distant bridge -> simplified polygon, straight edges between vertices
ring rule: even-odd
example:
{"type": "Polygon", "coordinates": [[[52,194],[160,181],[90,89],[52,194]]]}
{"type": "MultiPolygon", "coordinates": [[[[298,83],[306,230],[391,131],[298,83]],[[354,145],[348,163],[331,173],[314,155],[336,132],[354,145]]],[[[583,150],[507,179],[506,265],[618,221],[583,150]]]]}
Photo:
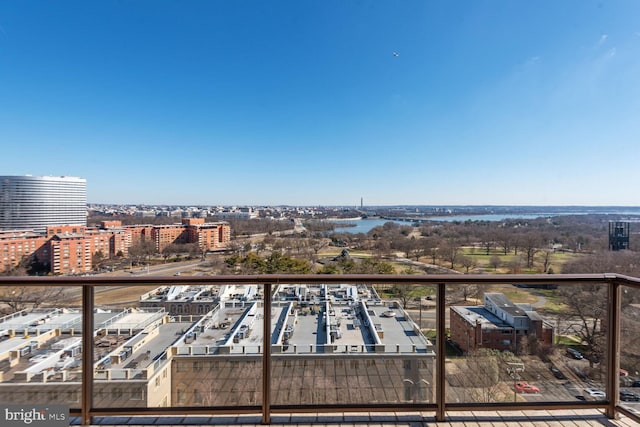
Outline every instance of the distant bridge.
{"type": "Polygon", "coordinates": [[[422,218],[400,217],[396,217],[380,216],[380,219],[399,222],[421,223],[428,222],[433,221],[431,220],[426,218],[422,218]]]}

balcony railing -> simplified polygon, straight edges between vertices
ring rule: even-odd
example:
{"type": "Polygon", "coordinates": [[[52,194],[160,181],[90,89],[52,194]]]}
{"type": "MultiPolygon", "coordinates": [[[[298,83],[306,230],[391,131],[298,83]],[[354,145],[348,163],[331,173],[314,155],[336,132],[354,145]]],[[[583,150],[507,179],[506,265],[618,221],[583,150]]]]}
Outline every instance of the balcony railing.
{"type": "MultiPolygon", "coordinates": [[[[21,320],[15,316],[0,321],[0,330],[11,339],[18,333],[23,342],[0,363],[3,374],[0,387],[9,387],[17,401],[0,392],[2,404],[38,401],[38,393],[47,393],[48,401],[70,404],[70,412],[88,426],[96,416],[261,414],[263,424],[270,422],[272,414],[318,412],[379,412],[400,411],[433,412],[436,420],[445,421],[447,412],[460,411],[555,409],[603,409],[608,417],[613,418],[618,412],[640,422],[633,403],[620,402],[620,392],[631,384],[622,382],[620,374],[634,376],[620,369],[621,339],[633,339],[636,318],[623,321],[622,292],[640,294],[640,279],[614,274],[581,275],[301,275],[137,277],[0,277],[0,292],[9,300],[13,289],[52,287],[65,287],[69,300],[77,293],[81,323],[73,327],[73,309],[55,326],[40,329],[38,325],[54,321],[45,314],[20,331],[5,329],[21,320]],[[584,377],[570,360],[558,369],[558,353],[543,361],[528,362],[474,358],[472,349],[512,345],[515,353],[526,340],[532,346],[533,338],[517,331],[491,343],[489,333],[499,333],[480,326],[457,343],[448,342],[447,330],[454,332],[454,320],[448,314],[448,297],[471,285],[484,289],[515,284],[522,286],[554,284],[561,289],[585,289],[597,286],[606,300],[603,312],[586,313],[590,324],[569,325],[573,320],[558,315],[552,328],[596,328],[606,336],[601,360],[579,362],[596,374],[584,377]],[[227,302],[230,314],[220,315],[220,307],[205,295],[199,295],[193,312],[168,312],[169,323],[153,314],[138,323],[145,332],[136,335],[133,325],[119,323],[121,314],[106,315],[108,302],[96,303],[96,295],[108,287],[131,288],[183,285],[236,286],[256,285],[253,301],[227,302]],[[429,289],[429,307],[425,309],[422,297],[410,318],[402,314],[391,320],[381,318],[405,312],[399,304],[370,302],[359,321],[352,320],[353,303],[344,301],[294,312],[286,298],[270,298],[280,285],[369,285],[429,289]],[[33,350],[52,336],[76,337],[80,331],[83,352],[73,354],[73,341],[62,341],[42,359],[56,349],[62,357],[73,356],[81,360],[74,378],[52,366],[33,369],[19,366],[27,357],[27,343],[33,343],[33,350]],[[285,337],[288,316],[308,316],[318,328],[313,333],[331,338],[303,344],[285,337]],[[369,337],[359,345],[340,341],[340,333],[324,317],[345,302],[343,330],[369,337]],[[149,345],[162,323],[167,344],[153,351],[149,345]],[[543,385],[544,392],[528,394],[515,384],[526,381],[543,385]],[[258,328],[259,340],[244,340],[248,322],[258,328]],[[389,336],[396,326],[408,340],[395,344],[389,336]],[[556,372],[541,369],[550,365],[570,378],[549,380],[556,372]],[[210,340],[202,344],[196,340],[210,329],[210,340]],[[450,355],[454,343],[462,355],[450,355]],[[68,386],[46,389],[57,381],[68,386]],[[421,335],[424,329],[435,331],[428,338],[421,335]],[[604,389],[604,397],[591,389],[604,389]],[[480,370],[486,376],[471,377],[480,370]],[[219,329],[227,332],[214,338],[219,329]],[[430,317],[425,328],[423,316],[430,317]]],[[[304,299],[299,297],[295,307],[300,308],[304,299]]],[[[134,300],[121,306],[138,306],[134,300]]]]}

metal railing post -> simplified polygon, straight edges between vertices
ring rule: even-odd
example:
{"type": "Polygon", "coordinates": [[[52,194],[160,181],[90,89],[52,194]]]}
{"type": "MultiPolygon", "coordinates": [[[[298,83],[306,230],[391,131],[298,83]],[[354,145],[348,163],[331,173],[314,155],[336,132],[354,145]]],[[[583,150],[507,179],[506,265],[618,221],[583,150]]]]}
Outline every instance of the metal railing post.
{"type": "Polygon", "coordinates": [[[90,425],[92,421],[91,412],[93,405],[93,365],[94,361],[93,348],[94,344],[93,340],[94,318],[94,285],[84,284],[82,288],[82,336],[83,354],[82,358],[81,411],[81,421],[82,425],[90,425]]]}
{"type": "Polygon", "coordinates": [[[264,310],[263,339],[263,352],[262,399],[262,424],[270,424],[271,383],[271,309],[272,305],[271,284],[264,284],[263,296],[264,300],[263,306],[264,310]]]}
{"type": "Polygon", "coordinates": [[[621,288],[618,280],[614,278],[608,281],[608,311],[607,320],[608,324],[606,328],[607,336],[607,378],[606,389],[609,402],[606,408],[606,415],[610,418],[615,418],[616,414],[616,403],[618,399],[618,394],[619,386],[618,382],[620,365],[619,361],[620,353],[620,320],[621,298],[621,288]]]}
{"type": "Polygon", "coordinates": [[[446,324],[445,320],[446,286],[444,283],[439,283],[437,290],[437,298],[436,313],[437,317],[436,330],[436,403],[437,407],[435,416],[437,421],[444,422],[446,413],[445,406],[446,399],[445,380],[445,362],[446,340],[446,324]]]}

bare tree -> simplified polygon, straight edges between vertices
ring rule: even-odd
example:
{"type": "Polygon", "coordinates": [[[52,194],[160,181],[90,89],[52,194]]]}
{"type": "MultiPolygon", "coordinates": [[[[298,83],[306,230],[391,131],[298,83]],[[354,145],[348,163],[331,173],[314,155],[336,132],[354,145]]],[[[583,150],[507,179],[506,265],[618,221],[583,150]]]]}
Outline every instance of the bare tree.
{"type": "Polygon", "coordinates": [[[4,314],[10,314],[27,309],[34,309],[44,305],[59,306],[63,304],[64,298],[64,288],[48,286],[44,287],[35,287],[17,286],[15,287],[5,287],[0,290],[0,300],[3,304],[0,307],[0,312],[4,314]]]}
{"type": "Polygon", "coordinates": [[[511,396],[510,391],[507,393],[504,387],[505,382],[511,379],[507,372],[508,362],[520,362],[512,353],[489,349],[479,349],[468,354],[465,360],[465,364],[461,366],[461,372],[452,379],[456,386],[463,387],[468,396],[472,401],[487,403],[498,402],[510,400],[511,396]]]}
{"type": "Polygon", "coordinates": [[[489,261],[490,266],[494,268],[494,272],[495,271],[501,266],[502,262],[502,261],[499,256],[495,255],[491,257],[489,261]]]}
{"type": "Polygon", "coordinates": [[[598,284],[589,284],[578,286],[562,286],[557,292],[567,308],[564,314],[564,323],[568,325],[567,329],[578,337],[582,344],[586,346],[585,354],[593,367],[594,361],[599,361],[603,359],[606,337],[606,328],[604,324],[607,314],[607,290],[605,286],[598,284]]]}
{"type": "Polygon", "coordinates": [[[440,247],[439,252],[443,260],[449,263],[451,269],[454,269],[459,256],[460,251],[460,247],[458,243],[453,239],[449,239],[440,247]]]}
{"type": "Polygon", "coordinates": [[[514,274],[518,274],[522,273],[522,269],[523,263],[521,258],[520,257],[516,257],[509,261],[507,265],[509,269],[509,273],[514,274]]]}
{"type": "Polygon", "coordinates": [[[543,273],[547,273],[550,267],[551,263],[551,255],[553,251],[549,249],[545,249],[547,250],[542,251],[542,257],[543,273]]]}
{"type": "Polygon", "coordinates": [[[481,243],[486,255],[489,255],[492,249],[496,246],[496,242],[493,240],[494,236],[490,232],[489,234],[488,232],[483,234],[483,239],[481,243]]]}
{"type": "Polygon", "coordinates": [[[329,239],[323,238],[313,238],[309,243],[309,245],[313,251],[316,256],[320,251],[321,250],[329,245],[330,241],[329,239]]]}
{"type": "Polygon", "coordinates": [[[419,261],[420,257],[424,256],[426,249],[426,245],[421,241],[426,239],[415,239],[413,236],[409,241],[409,255],[417,261],[419,261]]]}
{"type": "Polygon", "coordinates": [[[538,249],[541,243],[540,235],[530,232],[522,236],[521,243],[521,247],[524,253],[526,262],[526,268],[532,268],[534,263],[534,258],[539,249],[538,249]]]}
{"type": "Polygon", "coordinates": [[[408,303],[413,295],[415,295],[416,289],[417,288],[407,283],[400,283],[395,285],[391,289],[392,294],[393,292],[394,297],[399,299],[402,305],[402,308],[406,310],[408,303]]]}
{"type": "Polygon", "coordinates": [[[458,258],[458,260],[459,264],[463,266],[465,269],[465,273],[467,273],[468,274],[470,270],[476,268],[477,264],[475,257],[472,257],[463,255],[458,258]]]}
{"type": "Polygon", "coordinates": [[[156,253],[156,249],[154,243],[148,240],[143,240],[138,243],[129,247],[128,254],[129,258],[133,264],[137,264],[145,260],[149,260],[152,255],[156,253]]]}
{"type": "Polygon", "coordinates": [[[446,298],[448,304],[457,303],[461,301],[467,302],[471,298],[476,298],[480,293],[480,287],[475,284],[457,284],[453,285],[447,285],[446,298]]]}

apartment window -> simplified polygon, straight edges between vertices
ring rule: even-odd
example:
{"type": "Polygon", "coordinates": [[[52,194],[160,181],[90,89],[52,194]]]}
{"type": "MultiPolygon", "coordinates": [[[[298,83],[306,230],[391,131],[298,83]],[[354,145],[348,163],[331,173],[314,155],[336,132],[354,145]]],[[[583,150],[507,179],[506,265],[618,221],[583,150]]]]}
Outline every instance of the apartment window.
{"type": "Polygon", "coordinates": [[[202,404],[202,397],[198,389],[194,389],[193,394],[193,400],[194,404],[202,404]]]}
{"type": "Polygon", "coordinates": [[[59,392],[55,390],[51,390],[49,391],[48,392],[48,399],[50,402],[54,402],[58,400],[59,398],[59,392]]]}
{"type": "Polygon", "coordinates": [[[184,390],[178,389],[177,392],[177,403],[180,404],[184,404],[185,402],[185,394],[184,390]]]}
{"type": "Polygon", "coordinates": [[[69,390],[71,391],[67,391],[67,401],[70,402],[78,402],[79,400],[79,394],[77,390],[69,390]]]}
{"type": "Polygon", "coordinates": [[[202,361],[194,361],[193,364],[193,371],[197,372],[202,370],[202,361]]]}

